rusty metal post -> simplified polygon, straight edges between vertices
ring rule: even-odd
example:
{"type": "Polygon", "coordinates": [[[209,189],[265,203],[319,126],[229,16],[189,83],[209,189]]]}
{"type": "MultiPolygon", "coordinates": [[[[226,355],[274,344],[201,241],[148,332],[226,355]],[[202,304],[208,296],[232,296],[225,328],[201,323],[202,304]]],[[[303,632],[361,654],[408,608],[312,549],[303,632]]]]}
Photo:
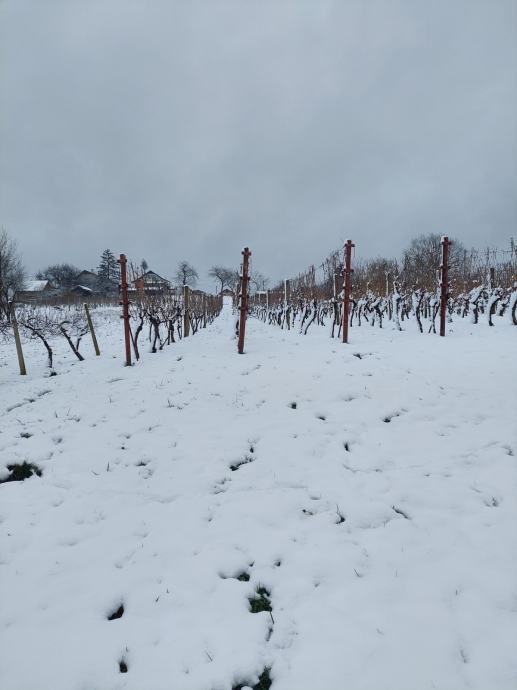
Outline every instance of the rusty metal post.
{"type": "Polygon", "coordinates": [[[126,266],[127,262],[126,256],[121,253],[118,262],[120,265],[120,285],[122,312],[122,318],[124,322],[125,351],[126,357],[126,366],[131,366],[131,343],[129,323],[129,307],[128,290],[126,266]]]}
{"type": "Polygon", "coordinates": [[[88,305],[87,303],[84,303],[84,307],[88,325],[92,339],[96,356],[100,356],[100,351],[97,340],[88,305]]]}
{"type": "Polygon", "coordinates": [[[290,295],[291,292],[290,287],[290,279],[285,279],[284,284],[284,308],[285,320],[287,325],[287,329],[290,330],[290,315],[289,311],[290,295]]]}
{"type": "Polygon", "coordinates": [[[245,328],[248,305],[248,286],[250,278],[249,277],[249,258],[252,254],[247,246],[242,252],[243,258],[241,279],[240,292],[240,302],[239,306],[240,312],[238,345],[238,353],[243,355],[244,351],[245,328]]]}
{"type": "Polygon", "coordinates": [[[349,311],[351,287],[351,276],[352,270],[351,266],[352,248],[355,246],[350,239],[346,241],[344,248],[344,268],[343,313],[343,331],[342,335],[343,339],[343,343],[348,343],[349,311]]]}
{"type": "Polygon", "coordinates": [[[189,289],[188,285],[183,285],[183,304],[184,308],[183,321],[183,337],[188,337],[190,333],[189,310],[189,289]]]}
{"type": "Polygon", "coordinates": [[[18,325],[15,312],[14,304],[11,304],[11,320],[15,341],[18,360],[20,372],[20,375],[25,375],[27,374],[21,341],[19,333],[18,325]]]}
{"type": "Polygon", "coordinates": [[[440,336],[445,336],[446,330],[446,316],[449,284],[448,281],[449,257],[449,249],[451,242],[447,236],[443,236],[441,241],[442,251],[442,258],[440,268],[440,287],[441,291],[440,302],[440,336]]]}

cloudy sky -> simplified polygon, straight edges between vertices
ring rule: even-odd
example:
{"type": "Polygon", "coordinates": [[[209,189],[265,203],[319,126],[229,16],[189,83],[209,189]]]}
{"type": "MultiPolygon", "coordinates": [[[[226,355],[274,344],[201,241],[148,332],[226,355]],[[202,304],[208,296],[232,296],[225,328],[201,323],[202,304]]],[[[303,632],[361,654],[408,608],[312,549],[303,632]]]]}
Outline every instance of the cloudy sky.
{"type": "Polygon", "coordinates": [[[97,266],[99,253],[107,247],[138,261],[144,257],[157,272],[170,277],[179,259],[189,259],[203,275],[213,263],[237,265],[243,244],[252,248],[255,268],[275,278],[291,275],[322,258],[350,235],[362,256],[398,255],[412,235],[430,231],[455,235],[469,245],[506,245],[517,230],[517,0],[366,0],[256,1],[0,0],[0,224],[17,240],[30,272],[52,262],[69,261],[81,267],[97,266]]]}

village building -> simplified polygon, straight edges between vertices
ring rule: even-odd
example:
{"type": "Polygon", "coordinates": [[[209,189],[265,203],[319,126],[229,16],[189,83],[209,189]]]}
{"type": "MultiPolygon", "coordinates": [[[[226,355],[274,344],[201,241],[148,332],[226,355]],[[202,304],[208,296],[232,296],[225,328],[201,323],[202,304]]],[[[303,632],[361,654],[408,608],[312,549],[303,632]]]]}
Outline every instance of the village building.
{"type": "Polygon", "coordinates": [[[74,285],[71,290],[74,293],[88,295],[86,294],[108,295],[116,294],[118,291],[118,284],[91,271],[83,270],[74,278],[74,285]]]}
{"type": "Polygon", "coordinates": [[[17,302],[34,302],[56,293],[56,290],[49,280],[30,280],[25,281],[23,289],[17,292],[15,297],[17,302]]]}
{"type": "Polygon", "coordinates": [[[171,290],[171,284],[168,280],[149,270],[137,278],[132,281],[132,289],[137,291],[139,290],[147,292],[163,292],[171,290]]]}

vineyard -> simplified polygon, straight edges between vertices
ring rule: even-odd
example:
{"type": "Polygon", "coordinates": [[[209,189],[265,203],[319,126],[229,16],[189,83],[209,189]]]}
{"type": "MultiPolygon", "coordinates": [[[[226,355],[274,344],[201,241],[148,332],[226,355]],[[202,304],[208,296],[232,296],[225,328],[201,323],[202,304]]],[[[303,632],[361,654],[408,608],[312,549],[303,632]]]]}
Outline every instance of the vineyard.
{"type": "Polygon", "coordinates": [[[517,671],[513,646],[515,626],[512,548],[515,521],[516,387],[511,383],[515,367],[515,291],[512,281],[489,269],[481,283],[459,290],[452,265],[445,292],[439,282],[413,289],[402,275],[385,277],[383,294],[354,256],[331,269],[312,269],[267,291],[250,291],[251,253],[247,248],[233,298],[186,289],[154,292],[124,289],[123,279],[120,299],[14,305],[0,348],[1,405],[0,470],[1,579],[10,586],[1,608],[2,651],[1,686],[13,690],[142,690],[309,690],[347,687],[359,690],[411,690],[429,687],[459,690],[512,690],[517,671]],[[27,372],[20,377],[13,332],[17,328],[27,372]],[[441,304],[446,306],[446,338],[439,338],[441,304]],[[343,344],[343,316],[348,310],[348,346],[343,344]]]}
{"type": "MultiPolygon", "coordinates": [[[[250,291],[252,280],[248,264],[252,253],[246,248],[243,252],[243,262],[233,287],[233,304],[240,314],[236,327],[239,354],[244,354],[245,324],[248,315],[286,330],[295,329],[306,336],[312,325],[326,327],[330,336],[348,342],[349,328],[366,326],[382,328],[388,326],[400,331],[408,327],[426,333],[445,335],[447,326],[460,319],[476,324],[484,322],[490,326],[505,320],[517,326],[517,250],[512,242],[510,250],[466,251],[448,239],[430,235],[419,240],[426,245],[405,253],[402,261],[381,259],[357,262],[352,269],[353,243],[348,240],[343,251],[333,251],[317,269],[313,266],[293,278],[287,279],[272,289],[250,291]]],[[[140,270],[121,253],[119,263],[123,268],[119,303],[124,326],[126,366],[140,359],[142,337],[148,342],[150,352],[155,353],[183,338],[192,336],[212,322],[222,310],[222,298],[185,286],[181,289],[129,289],[129,285],[136,284],[140,270]]],[[[6,341],[15,336],[20,372],[26,371],[20,332],[46,349],[49,371],[54,372],[54,341],[62,336],[77,359],[83,361],[80,345],[90,332],[96,355],[100,355],[90,310],[101,307],[115,309],[118,304],[112,299],[97,298],[84,303],[74,296],[59,299],[51,298],[35,304],[10,304],[0,311],[0,335],[6,341]]]]}
{"type": "MultiPolygon", "coordinates": [[[[126,280],[121,293],[122,317],[125,329],[126,343],[126,364],[131,365],[132,355],[137,362],[141,357],[141,337],[146,337],[151,354],[162,351],[165,346],[194,335],[213,321],[222,309],[222,298],[199,291],[194,292],[189,289],[152,292],[134,289],[129,300],[126,280]]],[[[23,353],[20,333],[30,341],[38,342],[46,351],[48,367],[52,376],[54,373],[54,351],[56,339],[62,337],[78,361],[85,361],[79,347],[90,333],[96,356],[101,355],[96,336],[91,311],[105,318],[110,313],[115,319],[121,308],[115,300],[91,300],[85,303],[67,296],[66,300],[51,299],[37,304],[11,304],[7,319],[0,320],[0,337],[4,337],[4,344],[10,340],[13,334],[17,345],[20,373],[26,373],[26,365],[23,353]]]]}
{"type": "Polygon", "coordinates": [[[517,690],[517,1],[279,0],[0,0],[0,487],[0,690],[517,690]]]}
{"type": "Polygon", "coordinates": [[[468,319],[474,324],[484,321],[493,327],[495,317],[502,317],[517,326],[517,251],[513,244],[509,251],[455,252],[453,243],[447,261],[447,277],[444,282],[440,274],[445,263],[437,241],[429,248],[425,259],[406,261],[406,265],[386,260],[360,261],[357,267],[350,270],[351,276],[350,295],[345,295],[344,283],[346,246],[344,252],[334,251],[317,269],[313,266],[296,277],[284,281],[274,289],[255,294],[251,301],[251,313],[265,322],[288,329],[295,328],[305,335],[312,325],[327,326],[331,337],[343,337],[343,314],[346,308],[349,327],[367,325],[381,328],[388,323],[400,331],[407,324],[418,329],[420,333],[436,333],[442,303],[444,319],[452,325],[454,319],[468,319]]]}

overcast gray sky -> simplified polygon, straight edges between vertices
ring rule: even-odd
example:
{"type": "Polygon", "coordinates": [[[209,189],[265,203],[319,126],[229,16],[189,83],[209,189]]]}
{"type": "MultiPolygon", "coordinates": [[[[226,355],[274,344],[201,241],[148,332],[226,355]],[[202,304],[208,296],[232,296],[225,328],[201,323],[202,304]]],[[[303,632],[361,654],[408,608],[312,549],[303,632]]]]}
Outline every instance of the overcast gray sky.
{"type": "Polygon", "coordinates": [[[61,260],[92,268],[105,247],[139,261],[144,257],[157,272],[171,277],[178,259],[189,259],[203,275],[213,263],[237,265],[243,244],[251,246],[255,267],[275,279],[293,274],[322,258],[350,235],[362,256],[398,255],[411,236],[430,231],[457,236],[468,245],[507,245],[511,235],[517,236],[517,0],[386,0],[239,1],[0,0],[0,222],[19,243],[29,272],[61,260]]]}

